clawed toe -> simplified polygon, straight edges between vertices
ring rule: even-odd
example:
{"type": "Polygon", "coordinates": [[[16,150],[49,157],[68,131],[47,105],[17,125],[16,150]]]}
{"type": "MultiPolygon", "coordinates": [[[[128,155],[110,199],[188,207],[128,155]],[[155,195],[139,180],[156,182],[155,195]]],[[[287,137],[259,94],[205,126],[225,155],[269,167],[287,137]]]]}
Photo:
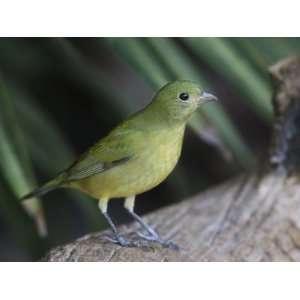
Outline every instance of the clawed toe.
{"type": "Polygon", "coordinates": [[[164,241],[164,242],[163,246],[174,250],[176,251],[180,251],[181,249],[175,242],[168,240],[164,241]]]}
{"type": "Polygon", "coordinates": [[[132,245],[131,241],[128,240],[120,236],[117,238],[117,240],[119,244],[120,245],[126,247],[130,246],[132,245]]]}
{"type": "MultiPolygon", "coordinates": [[[[147,247],[147,244],[141,242],[137,240],[136,239],[132,240],[127,239],[120,235],[114,236],[108,235],[104,235],[106,236],[102,236],[102,238],[109,242],[120,245],[120,246],[125,247],[147,247]]],[[[137,231],[136,235],[144,240],[157,243],[166,248],[169,248],[178,251],[180,250],[180,247],[173,242],[169,240],[165,240],[161,238],[158,234],[156,235],[148,235],[137,231]]]]}
{"type": "Polygon", "coordinates": [[[110,242],[115,244],[119,244],[119,245],[124,247],[128,247],[132,245],[131,241],[130,241],[119,235],[117,236],[111,236],[105,235],[107,236],[102,237],[106,240],[110,242]]]}
{"type": "Polygon", "coordinates": [[[161,240],[160,236],[159,235],[155,235],[145,234],[141,232],[137,232],[137,235],[143,239],[147,240],[148,241],[156,241],[156,242],[161,240]]]}
{"type": "Polygon", "coordinates": [[[140,233],[142,232],[137,232],[137,235],[142,238],[148,241],[154,242],[158,243],[164,247],[169,248],[170,248],[177,251],[181,249],[180,248],[177,244],[172,241],[168,240],[165,240],[162,238],[157,234],[152,235],[148,234],[140,233]]]}

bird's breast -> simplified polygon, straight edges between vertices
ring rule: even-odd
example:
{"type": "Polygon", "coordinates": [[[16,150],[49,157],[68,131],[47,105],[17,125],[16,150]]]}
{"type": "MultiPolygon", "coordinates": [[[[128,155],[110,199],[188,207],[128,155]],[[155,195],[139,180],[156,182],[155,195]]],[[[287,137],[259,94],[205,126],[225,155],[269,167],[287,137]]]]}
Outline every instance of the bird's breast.
{"type": "Polygon", "coordinates": [[[180,156],[181,152],[182,144],[182,139],[178,138],[174,138],[169,140],[165,138],[158,138],[157,142],[154,147],[150,147],[139,159],[139,163],[140,165],[138,174],[137,182],[141,187],[142,189],[147,190],[152,188],[160,183],[169,175],[176,165],[180,156]]]}

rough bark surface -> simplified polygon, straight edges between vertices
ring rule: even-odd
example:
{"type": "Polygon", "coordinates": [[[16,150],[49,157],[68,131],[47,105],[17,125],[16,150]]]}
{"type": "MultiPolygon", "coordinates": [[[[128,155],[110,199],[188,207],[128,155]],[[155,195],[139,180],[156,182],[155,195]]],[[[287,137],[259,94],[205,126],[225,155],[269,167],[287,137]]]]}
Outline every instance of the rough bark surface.
{"type": "MultiPolygon", "coordinates": [[[[47,254],[43,261],[300,261],[300,188],[298,176],[298,165],[300,149],[300,58],[290,58],[277,64],[270,69],[274,85],[274,94],[273,101],[275,112],[274,129],[270,156],[266,161],[265,166],[250,174],[245,174],[178,204],[165,208],[146,216],[145,220],[157,229],[163,237],[171,239],[183,248],[178,251],[169,248],[165,248],[155,243],[147,243],[140,247],[132,248],[121,247],[106,240],[107,231],[88,235],[69,244],[54,249],[47,254]]],[[[132,235],[137,229],[136,223],[120,227],[121,232],[126,235],[132,235]]]]}

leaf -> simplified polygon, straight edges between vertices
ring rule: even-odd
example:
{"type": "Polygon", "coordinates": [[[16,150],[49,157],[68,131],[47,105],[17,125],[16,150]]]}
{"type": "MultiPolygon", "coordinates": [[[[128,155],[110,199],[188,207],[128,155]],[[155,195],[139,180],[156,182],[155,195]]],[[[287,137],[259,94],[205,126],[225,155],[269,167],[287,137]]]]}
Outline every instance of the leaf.
{"type": "Polygon", "coordinates": [[[276,62],[289,56],[298,55],[300,51],[299,44],[299,38],[295,38],[291,39],[287,38],[272,38],[253,38],[249,39],[249,43],[260,52],[263,58],[264,58],[268,65],[274,64],[276,62]]]}
{"type": "Polygon", "coordinates": [[[146,80],[154,89],[158,89],[165,84],[170,80],[170,74],[168,74],[160,67],[159,63],[155,62],[154,58],[144,45],[141,38],[109,38],[110,42],[112,46],[116,49],[121,56],[126,59],[129,64],[133,66],[146,80]]]}
{"type": "Polygon", "coordinates": [[[204,61],[211,66],[213,70],[219,73],[223,78],[227,80],[235,87],[239,90],[245,103],[251,105],[259,115],[267,121],[271,121],[273,114],[271,102],[271,90],[270,83],[253,66],[245,56],[241,55],[229,40],[224,38],[185,38],[184,41],[190,48],[195,53],[204,61]]]}
{"type": "Polygon", "coordinates": [[[115,88],[115,87],[103,72],[88,60],[84,56],[70,41],[65,38],[56,38],[47,40],[47,45],[58,61],[59,61],[61,70],[76,82],[81,85],[85,86],[88,93],[92,93],[98,101],[96,102],[102,107],[97,111],[102,119],[104,115],[102,113],[106,106],[109,107],[109,113],[121,117],[119,118],[126,116],[131,109],[130,104],[131,103],[122,92],[115,88]]]}
{"type": "MultiPolygon", "coordinates": [[[[0,101],[1,111],[0,134],[0,154],[1,156],[0,165],[3,175],[14,193],[16,198],[18,198],[32,190],[34,186],[34,178],[27,151],[25,142],[15,114],[15,112],[6,87],[2,77],[0,77],[0,101]]],[[[31,217],[33,217],[36,223],[39,234],[42,236],[46,236],[46,226],[41,205],[36,198],[28,200],[24,206],[31,217]]]]}
{"type": "MultiPolygon", "coordinates": [[[[18,105],[16,105],[16,112],[23,129],[26,140],[26,144],[36,165],[49,176],[53,177],[62,170],[68,167],[73,161],[75,157],[73,152],[70,146],[67,142],[67,138],[63,136],[59,129],[49,115],[35,103],[34,99],[27,95],[23,91],[22,96],[16,90],[12,89],[16,99],[20,99],[21,96],[23,101],[18,101],[18,105]]],[[[98,230],[104,227],[104,222],[99,211],[95,206],[92,199],[80,193],[71,193],[67,192],[67,194],[71,194],[73,198],[80,207],[84,214],[86,222],[90,230],[98,230]]]]}
{"type": "Polygon", "coordinates": [[[35,224],[33,220],[24,210],[20,202],[14,195],[9,187],[5,184],[5,180],[0,176],[0,192],[1,196],[0,203],[0,215],[3,222],[8,228],[11,233],[16,239],[17,243],[20,247],[19,251],[25,254],[24,259],[29,260],[36,260],[40,258],[44,253],[45,249],[45,241],[41,239],[37,233],[35,224]]]}

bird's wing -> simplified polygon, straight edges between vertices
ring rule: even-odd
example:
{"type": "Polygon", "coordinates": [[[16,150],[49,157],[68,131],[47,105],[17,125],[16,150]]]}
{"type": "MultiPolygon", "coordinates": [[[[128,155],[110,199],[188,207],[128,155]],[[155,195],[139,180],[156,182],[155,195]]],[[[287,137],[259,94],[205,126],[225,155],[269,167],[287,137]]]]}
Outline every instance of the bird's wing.
{"type": "Polygon", "coordinates": [[[73,163],[69,169],[67,169],[65,173],[67,181],[79,180],[108,170],[115,167],[123,164],[134,158],[138,153],[138,151],[141,146],[141,141],[143,144],[143,139],[141,139],[141,132],[130,130],[123,131],[117,131],[110,134],[101,140],[86,152],[80,156],[78,160],[73,163]]]}

